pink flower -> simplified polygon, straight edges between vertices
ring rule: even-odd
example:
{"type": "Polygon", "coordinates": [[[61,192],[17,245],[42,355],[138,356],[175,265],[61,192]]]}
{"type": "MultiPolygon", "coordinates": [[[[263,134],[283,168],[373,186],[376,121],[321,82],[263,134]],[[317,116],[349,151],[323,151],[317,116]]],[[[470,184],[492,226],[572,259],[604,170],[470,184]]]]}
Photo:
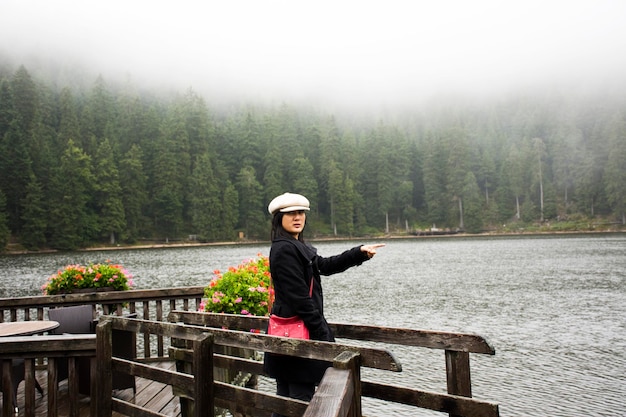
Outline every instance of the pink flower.
{"type": "Polygon", "coordinates": [[[242,297],[239,297],[233,302],[237,303],[241,303],[242,301],[242,297]]]}
{"type": "Polygon", "coordinates": [[[242,311],[241,309],[241,314],[244,315],[249,315],[250,313],[249,314],[248,310],[243,309],[242,311]]]}

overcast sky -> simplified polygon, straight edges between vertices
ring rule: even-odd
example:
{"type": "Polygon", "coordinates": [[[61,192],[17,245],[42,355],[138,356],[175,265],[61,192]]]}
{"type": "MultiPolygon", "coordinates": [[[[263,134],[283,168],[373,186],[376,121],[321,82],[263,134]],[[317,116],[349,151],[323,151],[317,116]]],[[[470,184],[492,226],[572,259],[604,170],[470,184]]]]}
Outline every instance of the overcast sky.
{"type": "Polygon", "coordinates": [[[147,82],[197,90],[255,98],[319,98],[349,102],[392,103],[403,100],[456,93],[478,94],[568,83],[587,85],[603,80],[624,82],[626,75],[626,0],[528,0],[522,1],[488,0],[423,0],[336,0],[332,1],[264,0],[176,1],[146,0],[0,0],[0,50],[20,59],[34,55],[47,59],[52,56],[92,69],[107,78],[129,73],[135,82],[147,82]]]}

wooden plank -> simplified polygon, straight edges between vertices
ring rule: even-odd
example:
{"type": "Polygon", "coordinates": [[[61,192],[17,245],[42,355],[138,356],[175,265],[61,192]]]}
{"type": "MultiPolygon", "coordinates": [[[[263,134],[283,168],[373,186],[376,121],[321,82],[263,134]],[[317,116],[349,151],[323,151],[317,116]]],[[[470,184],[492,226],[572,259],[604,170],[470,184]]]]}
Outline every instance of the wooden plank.
{"type": "MultiPolygon", "coordinates": [[[[336,337],[366,341],[370,341],[436,349],[442,349],[494,355],[495,350],[486,339],[479,335],[399,328],[358,325],[352,324],[329,323],[336,337]]],[[[244,316],[228,314],[214,314],[199,312],[171,311],[168,317],[169,321],[220,328],[238,329],[245,330],[252,329],[263,330],[267,329],[267,317],[244,316]]]]}
{"type": "Polygon", "coordinates": [[[3,337],[0,341],[0,358],[16,357],[25,358],[31,358],[51,355],[60,356],[67,356],[68,352],[72,352],[72,356],[93,356],[96,348],[96,336],[92,334],[82,334],[80,335],[44,335],[35,337],[29,336],[23,336],[3,337]]]}
{"type": "Polygon", "coordinates": [[[333,368],[328,368],[312,399],[303,416],[304,417],[346,417],[351,407],[354,393],[351,371],[333,368]]]}
{"type": "Polygon", "coordinates": [[[350,417],[361,417],[362,413],[362,407],[361,400],[362,392],[361,388],[360,355],[345,351],[336,357],[333,362],[333,368],[339,370],[344,370],[349,372],[351,387],[351,394],[352,398],[349,399],[350,408],[346,412],[350,411],[350,417]]]}
{"type": "Polygon", "coordinates": [[[498,404],[464,397],[430,392],[382,384],[366,381],[362,381],[362,394],[366,396],[379,399],[428,409],[468,417],[499,417],[499,409],[498,404]]]}
{"type": "Polygon", "coordinates": [[[402,370],[401,364],[389,350],[364,347],[331,342],[326,342],[288,338],[245,332],[203,327],[194,325],[177,326],[183,328],[195,329],[206,332],[210,331],[215,337],[216,344],[243,348],[266,352],[296,356],[313,359],[323,360],[331,362],[336,356],[345,351],[358,352],[362,358],[361,366],[398,372],[402,370]]]}
{"type": "Polygon", "coordinates": [[[25,359],[25,375],[24,392],[25,416],[34,416],[35,414],[35,359],[25,359]]]}
{"type": "Polygon", "coordinates": [[[354,325],[331,323],[331,327],[338,338],[347,338],[357,340],[364,340],[410,346],[449,350],[494,355],[496,350],[490,345],[486,339],[479,335],[421,330],[372,326],[354,325]]]}
{"type": "Polygon", "coordinates": [[[122,413],[123,415],[135,417],[169,417],[169,416],[152,411],[151,410],[138,405],[116,399],[112,400],[113,409],[118,412],[122,413]]]}
{"type": "Polygon", "coordinates": [[[215,381],[215,404],[219,407],[226,408],[233,412],[244,413],[250,415],[257,415],[251,412],[249,410],[273,411],[288,417],[301,417],[306,410],[308,402],[265,393],[244,387],[240,387],[215,381]]]}
{"type": "Polygon", "coordinates": [[[112,409],[112,327],[110,319],[100,320],[100,323],[96,326],[97,348],[96,379],[99,384],[98,388],[93,398],[92,415],[99,417],[106,417],[111,415],[112,409]]]}
{"type": "Polygon", "coordinates": [[[204,293],[204,287],[200,286],[192,287],[181,287],[122,291],[98,292],[75,294],[44,295],[40,296],[5,298],[0,298],[0,309],[9,309],[11,312],[12,321],[16,321],[17,317],[17,309],[30,307],[34,308],[67,305],[94,304],[116,304],[134,301],[152,301],[162,299],[194,299],[199,296],[202,297],[204,293]]]}
{"type": "Polygon", "coordinates": [[[12,415],[14,411],[12,402],[13,394],[11,374],[12,370],[12,363],[10,359],[2,360],[2,382],[3,404],[3,411],[2,416],[8,416],[12,415]]]}
{"type": "Polygon", "coordinates": [[[48,395],[47,407],[48,417],[57,417],[58,393],[58,380],[57,371],[58,367],[56,359],[57,358],[51,357],[48,360],[48,369],[47,367],[48,375],[47,381],[48,387],[47,393],[48,395]]]}
{"type": "Polygon", "coordinates": [[[164,369],[159,367],[119,358],[112,358],[111,365],[112,370],[113,370],[148,379],[166,384],[177,386],[186,386],[193,383],[193,376],[164,369]]]}
{"type": "MultiPolygon", "coordinates": [[[[160,383],[155,383],[152,389],[152,394],[150,398],[146,398],[144,403],[140,407],[150,410],[154,412],[162,413],[162,409],[173,399],[171,391],[168,386],[160,383]]],[[[131,399],[130,403],[134,403],[131,399]]]]}
{"type": "Polygon", "coordinates": [[[192,365],[192,372],[194,376],[195,403],[194,412],[195,417],[208,417],[214,414],[213,370],[213,334],[206,334],[204,338],[193,342],[193,349],[194,355],[192,365]]]}
{"type": "Polygon", "coordinates": [[[446,361],[447,389],[449,394],[468,397],[472,397],[471,385],[469,352],[458,352],[446,350],[445,355],[446,361]]]}
{"type": "MultiPolygon", "coordinates": [[[[252,359],[242,358],[218,354],[214,353],[213,355],[215,368],[221,368],[250,373],[258,375],[266,375],[264,369],[263,362],[252,359]]],[[[192,350],[173,347],[170,347],[168,351],[170,359],[179,360],[191,363],[192,361],[192,350]]]]}

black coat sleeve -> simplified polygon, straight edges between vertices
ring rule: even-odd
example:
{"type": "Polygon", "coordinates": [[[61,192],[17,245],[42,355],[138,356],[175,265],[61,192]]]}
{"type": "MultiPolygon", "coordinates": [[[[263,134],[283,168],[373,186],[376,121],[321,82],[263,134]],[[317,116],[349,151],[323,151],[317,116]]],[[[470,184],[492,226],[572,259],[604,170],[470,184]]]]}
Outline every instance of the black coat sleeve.
{"type": "Polygon", "coordinates": [[[348,250],[340,254],[326,258],[319,256],[317,258],[317,266],[321,275],[330,275],[342,272],[351,267],[360,265],[365,261],[369,259],[366,253],[361,251],[361,244],[348,250]]]}

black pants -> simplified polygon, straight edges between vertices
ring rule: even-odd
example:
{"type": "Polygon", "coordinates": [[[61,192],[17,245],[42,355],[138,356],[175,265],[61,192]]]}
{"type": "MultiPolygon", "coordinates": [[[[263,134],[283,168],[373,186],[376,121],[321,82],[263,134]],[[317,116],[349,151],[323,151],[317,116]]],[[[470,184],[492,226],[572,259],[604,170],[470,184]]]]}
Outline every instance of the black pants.
{"type": "MultiPolygon", "coordinates": [[[[314,395],[315,389],[315,383],[291,383],[281,380],[277,380],[277,395],[283,396],[305,401],[310,401],[314,395]]],[[[280,414],[274,413],[273,412],[272,417],[282,417],[280,414]]]]}

